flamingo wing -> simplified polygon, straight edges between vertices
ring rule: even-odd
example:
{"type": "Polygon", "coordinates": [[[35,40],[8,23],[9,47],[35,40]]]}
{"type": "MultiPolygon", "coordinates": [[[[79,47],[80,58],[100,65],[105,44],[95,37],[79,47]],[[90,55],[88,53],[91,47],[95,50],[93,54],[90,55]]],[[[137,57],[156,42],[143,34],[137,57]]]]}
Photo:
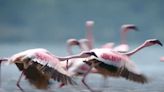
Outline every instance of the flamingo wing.
{"type": "Polygon", "coordinates": [[[124,55],[114,51],[108,51],[104,49],[105,50],[98,50],[97,48],[97,56],[98,54],[99,58],[94,58],[93,60],[93,58],[87,61],[88,62],[99,62],[99,65],[97,66],[98,70],[104,74],[105,75],[113,76],[118,77],[122,77],[129,80],[140,83],[144,83],[148,82],[147,76],[146,78],[142,73],[141,75],[141,73],[138,69],[134,63],[135,62],[130,61],[130,59],[124,55]]]}
{"type": "Polygon", "coordinates": [[[23,63],[16,63],[16,64],[20,71],[21,69],[22,71],[22,66],[29,66],[26,68],[24,67],[25,72],[24,73],[24,74],[29,81],[29,82],[33,84],[38,88],[45,88],[45,86],[47,87],[49,83],[49,79],[51,78],[59,82],[61,82],[65,84],[72,84],[70,85],[76,84],[75,81],[73,81],[68,72],[63,69],[60,64],[58,59],[50,53],[48,52],[46,52],[42,51],[44,52],[38,51],[40,52],[34,51],[36,52],[30,53],[28,54],[21,59],[21,60],[25,62],[23,63]],[[40,84],[44,84],[43,86],[40,84]],[[43,87],[40,87],[41,86],[43,87]]]}
{"type": "Polygon", "coordinates": [[[143,84],[148,82],[148,80],[146,76],[142,74],[138,74],[130,71],[126,68],[125,67],[123,68],[118,69],[117,73],[113,74],[116,76],[120,76],[128,80],[134,81],[135,82],[142,83],[143,84]]]}
{"type": "Polygon", "coordinates": [[[98,71],[99,72],[106,76],[121,77],[125,78],[125,79],[140,83],[141,83],[143,84],[148,82],[148,80],[146,76],[140,73],[136,67],[133,66],[135,65],[125,64],[124,66],[120,67],[117,66],[112,64],[107,64],[98,60],[94,59],[88,61],[85,63],[92,62],[100,62],[99,65],[95,66],[95,67],[98,71]]]}

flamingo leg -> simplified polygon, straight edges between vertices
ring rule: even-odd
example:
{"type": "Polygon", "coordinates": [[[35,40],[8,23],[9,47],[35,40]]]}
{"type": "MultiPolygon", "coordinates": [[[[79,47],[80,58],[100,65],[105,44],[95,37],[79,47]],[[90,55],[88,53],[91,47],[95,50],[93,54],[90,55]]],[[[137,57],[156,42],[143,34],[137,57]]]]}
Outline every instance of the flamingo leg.
{"type": "Polygon", "coordinates": [[[68,61],[67,59],[66,66],[67,71],[69,67],[68,66],[68,61]]]}
{"type": "Polygon", "coordinates": [[[2,60],[0,60],[0,88],[1,86],[1,66],[2,60]]]}
{"type": "Polygon", "coordinates": [[[7,59],[0,58],[0,88],[1,86],[1,67],[2,61],[7,61],[7,59]]]}
{"type": "Polygon", "coordinates": [[[23,70],[20,76],[19,77],[19,78],[16,84],[19,89],[23,92],[25,91],[21,88],[20,84],[19,84],[23,75],[25,70],[23,70]]]}
{"type": "Polygon", "coordinates": [[[82,83],[92,92],[94,92],[94,90],[89,86],[88,85],[85,81],[86,77],[92,69],[94,66],[94,64],[92,63],[89,69],[84,75],[82,79],[82,83]]]}
{"type": "Polygon", "coordinates": [[[108,87],[106,84],[107,80],[107,76],[103,76],[103,83],[102,87],[104,88],[108,87]]]}

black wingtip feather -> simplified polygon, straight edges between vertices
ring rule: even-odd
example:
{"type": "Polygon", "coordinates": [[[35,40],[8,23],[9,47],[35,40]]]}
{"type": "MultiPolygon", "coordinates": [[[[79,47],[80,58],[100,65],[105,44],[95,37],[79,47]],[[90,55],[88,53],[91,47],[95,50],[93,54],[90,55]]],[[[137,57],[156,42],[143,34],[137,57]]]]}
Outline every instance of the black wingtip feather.
{"type": "Polygon", "coordinates": [[[131,72],[124,68],[124,69],[120,71],[120,76],[124,77],[125,79],[133,81],[139,83],[143,84],[148,83],[148,79],[145,75],[141,74],[136,74],[131,72]]]}

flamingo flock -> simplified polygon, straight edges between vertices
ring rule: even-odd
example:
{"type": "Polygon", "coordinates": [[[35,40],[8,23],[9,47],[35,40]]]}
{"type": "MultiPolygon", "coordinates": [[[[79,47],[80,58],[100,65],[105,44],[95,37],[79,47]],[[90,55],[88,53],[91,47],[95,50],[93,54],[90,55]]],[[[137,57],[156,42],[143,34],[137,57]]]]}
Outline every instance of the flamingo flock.
{"type": "MultiPolygon", "coordinates": [[[[131,56],[146,47],[149,47],[154,45],[158,45],[162,46],[162,44],[159,40],[155,39],[149,39],[144,42],[133,50],[129,51],[129,47],[127,43],[126,34],[131,30],[138,30],[138,28],[133,24],[126,24],[121,26],[121,35],[120,45],[114,47],[114,42],[109,42],[105,44],[100,47],[94,48],[94,44],[93,29],[94,21],[86,21],[86,29],[87,29],[85,38],[78,40],[75,38],[68,39],[66,42],[67,44],[67,51],[69,55],[64,57],[57,56],[51,52],[46,49],[40,48],[28,49],[24,51],[19,52],[15,54],[10,57],[4,57],[0,58],[0,64],[4,63],[8,65],[13,64],[15,64],[18,69],[19,71],[20,69],[21,74],[18,79],[16,85],[20,90],[20,91],[25,92],[25,91],[20,83],[21,80],[23,76],[24,76],[29,83],[33,86],[38,89],[48,89],[50,85],[52,80],[56,81],[60,84],[59,87],[62,88],[63,86],[70,85],[78,85],[78,84],[74,78],[75,77],[82,76],[81,82],[85,85],[88,90],[92,92],[95,92],[95,90],[89,86],[86,79],[87,75],[91,73],[95,73],[103,76],[105,79],[109,77],[123,78],[127,80],[142,84],[148,83],[149,82],[149,78],[142,72],[140,70],[137,66],[134,61],[131,60],[131,56]],[[75,54],[72,50],[74,46],[78,46],[80,48],[80,52],[75,54]]],[[[164,61],[164,57],[160,57],[160,61],[164,61]]]]}

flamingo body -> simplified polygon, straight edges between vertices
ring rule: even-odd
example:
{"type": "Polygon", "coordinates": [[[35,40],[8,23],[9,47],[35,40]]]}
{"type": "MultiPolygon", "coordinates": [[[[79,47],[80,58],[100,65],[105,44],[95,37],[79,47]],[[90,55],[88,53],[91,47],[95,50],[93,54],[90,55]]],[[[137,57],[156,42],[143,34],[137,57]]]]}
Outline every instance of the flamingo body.
{"type": "Polygon", "coordinates": [[[95,58],[92,58],[85,62],[94,62],[99,64],[96,66],[95,67],[97,70],[98,71],[104,75],[112,76],[123,77],[130,80],[140,83],[145,83],[147,82],[147,78],[143,75],[142,74],[138,69],[134,63],[134,62],[131,61],[127,56],[120,53],[114,51],[110,49],[106,49],[103,48],[99,49],[94,49],[90,51],[95,52],[95,54],[99,57],[95,58]],[[128,76],[131,76],[131,78],[128,78],[128,76]],[[126,71],[127,72],[122,72],[122,71],[126,71]],[[135,79],[136,78],[138,79],[135,79]]]}
{"type": "Polygon", "coordinates": [[[59,82],[61,82],[65,84],[75,84],[75,83],[71,78],[69,73],[63,68],[62,67],[60,63],[60,60],[52,54],[47,50],[45,49],[40,48],[38,49],[31,49],[24,51],[23,51],[12,56],[8,59],[8,61],[10,64],[15,63],[18,68],[25,76],[27,80],[37,88],[41,89],[45,89],[48,88],[50,79],[53,79],[59,82]]]}

